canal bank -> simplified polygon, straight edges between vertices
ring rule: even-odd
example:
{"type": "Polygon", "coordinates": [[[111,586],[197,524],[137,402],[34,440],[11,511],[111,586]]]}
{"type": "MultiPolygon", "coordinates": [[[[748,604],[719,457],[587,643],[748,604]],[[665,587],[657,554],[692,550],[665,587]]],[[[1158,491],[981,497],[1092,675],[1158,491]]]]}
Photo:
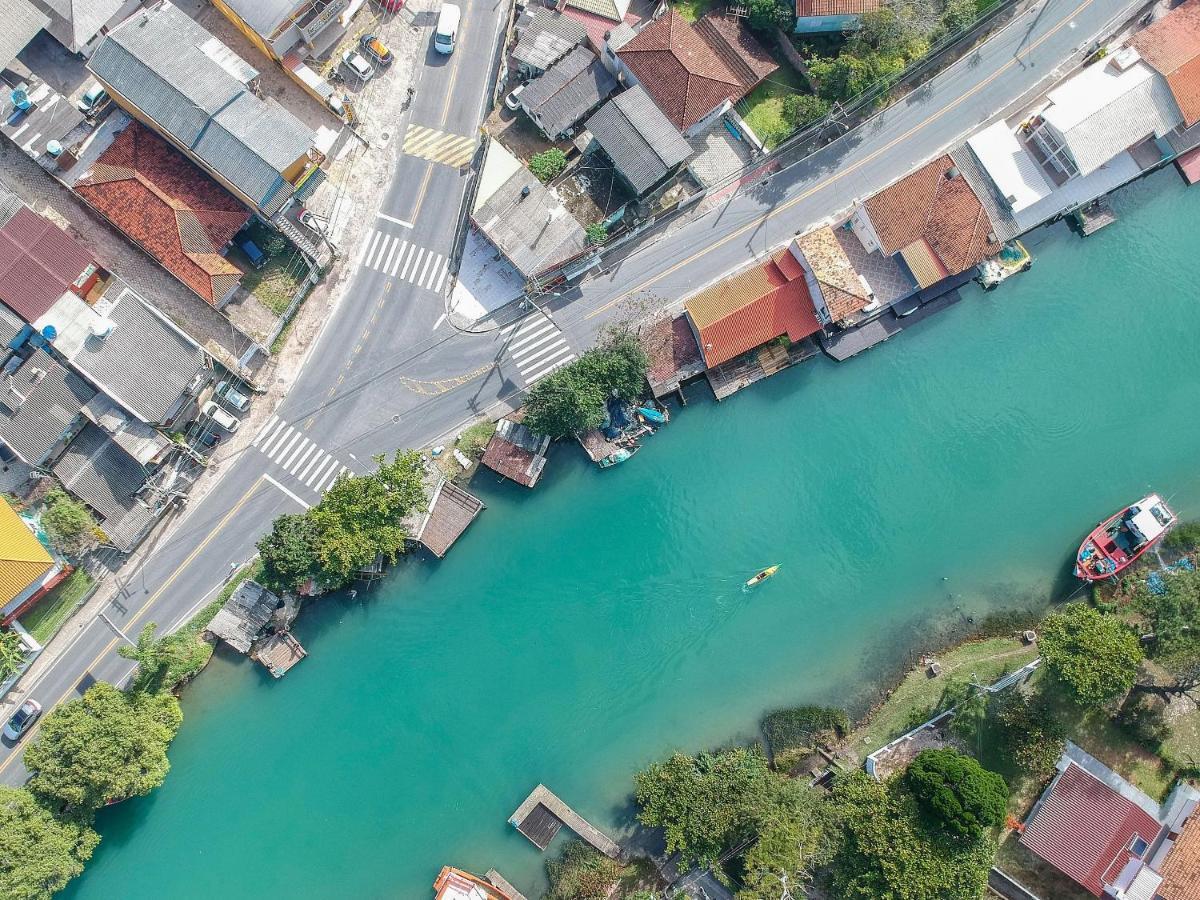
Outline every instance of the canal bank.
{"type": "Polygon", "coordinates": [[[763,709],[802,701],[860,703],[936,622],[1039,602],[1066,585],[1070,550],[1088,524],[1148,484],[1165,491],[1186,518],[1200,510],[1200,480],[1194,467],[1200,424],[1192,413],[1196,383],[1194,286],[1200,275],[1194,228],[1200,200],[1165,171],[1119,196],[1121,223],[1082,243],[1063,229],[1033,234],[1034,269],[987,297],[970,287],[957,305],[904,336],[842,366],[822,360],[780,374],[719,407],[700,390],[634,464],[599,472],[570,444],[557,448],[536,493],[478,476],[472,487],[490,507],[444,563],[408,562],[368,593],[314,603],[295,630],[313,656],[281,682],[224,653],[184,695],[185,724],[171,751],[173,770],[160,790],[101,813],[104,841],[69,897],[246,896],[285,891],[293,896],[425,897],[443,861],[483,872],[494,864],[527,893],[536,894],[543,859],[505,820],[539,781],[551,785],[597,826],[620,833],[634,769],[674,748],[695,749],[751,733],[763,709]],[[751,594],[740,589],[750,572],[780,562],[781,574],[751,594]]]}

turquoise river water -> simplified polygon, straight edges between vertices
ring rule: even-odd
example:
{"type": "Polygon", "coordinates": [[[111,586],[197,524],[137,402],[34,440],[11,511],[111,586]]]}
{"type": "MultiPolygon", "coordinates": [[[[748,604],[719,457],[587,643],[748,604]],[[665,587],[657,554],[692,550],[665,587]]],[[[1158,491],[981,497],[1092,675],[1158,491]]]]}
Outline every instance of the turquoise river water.
{"type": "Polygon", "coordinates": [[[632,772],[676,748],[695,750],[753,734],[764,709],[804,701],[862,703],[933,627],[998,609],[1041,605],[1072,590],[1067,569],[1072,548],[1089,524],[1151,486],[1168,494],[1185,517],[1200,517],[1200,417],[1197,336],[1200,331],[1200,188],[1188,192],[1170,169],[1118,197],[1119,223],[1083,242],[1060,226],[1031,236],[1035,268],[988,295],[969,287],[962,303],[848,364],[818,360],[780,374],[718,405],[704,386],[632,463],[605,473],[585,464],[578,448],[560,446],[536,492],[475,478],[488,509],[442,563],[409,560],[369,593],[314,603],[296,625],[310,656],[279,683],[242,658],[221,654],[183,697],[185,724],[171,751],[172,770],[162,789],[101,814],[102,842],[86,873],[64,894],[72,898],[356,897],[425,900],[441,864],[483,871],[493,865],[533,895],[542,883],[542,857],[506,820],[539,781],[604,828],[627,827],[632,772]],[[740,587],[750,573],[777,562],[782,572],[752,593],[740,587]]]}

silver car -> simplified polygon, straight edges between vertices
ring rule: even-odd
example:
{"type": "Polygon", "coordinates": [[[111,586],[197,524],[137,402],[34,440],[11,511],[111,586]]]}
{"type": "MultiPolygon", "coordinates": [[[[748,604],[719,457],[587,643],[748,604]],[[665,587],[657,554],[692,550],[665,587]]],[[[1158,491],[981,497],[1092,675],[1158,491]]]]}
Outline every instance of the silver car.
{"type": "Polygon", "coordinates": [[[37,701],[30,699],[25,699],[3,727],[3,736],[12,741],[18,741],[29,729],[41,714],[43,708],[37,701]]]}
{"type": "Polygon", "coordinates": [[[346,51],[342,57],[343,64],[356,76],[364,82],[372,78],[375,73],[374,69],[366,59],[356,51],[351,49],[346,51]]]}
{"type": "Polygon", "coordinates": [[[215,392],[215,396],[238,411],[243,413],[249,404],[249,397],[234,388],[231,382],[221,381],[216,385],[215,392]]]}

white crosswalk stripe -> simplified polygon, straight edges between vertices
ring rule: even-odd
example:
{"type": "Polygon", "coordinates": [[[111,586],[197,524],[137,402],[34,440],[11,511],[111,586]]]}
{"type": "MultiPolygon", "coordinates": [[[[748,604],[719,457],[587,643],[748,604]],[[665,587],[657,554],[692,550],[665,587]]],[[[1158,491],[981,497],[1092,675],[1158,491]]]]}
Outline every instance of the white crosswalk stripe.
{"type": "Polygon", "coordinates": [[[277,416],[273,416],[251,441],[251,446],[259,451],[300,485],[320,495],[330,488],[341,473],[353,473],[340,460],[328,453],[303,434],[301,430],[289,424],[277,416]]]}
{"type": "Polygon", "coordinates": [[[576,358],[575,354],[556,324],[546,316],[537,313],[503,330],[507,334],[508,352],[516,365],[527,387],[576,358]]]}
{"type": "Polygon", "coordinates": [[[376,229],[363,242],[359,263],[366,267],[383,273],[390,277],[399,278],[427,290],[440,291],[448,275],[449,260],[445,256],[418,246],[405,239],[376,229]]]}

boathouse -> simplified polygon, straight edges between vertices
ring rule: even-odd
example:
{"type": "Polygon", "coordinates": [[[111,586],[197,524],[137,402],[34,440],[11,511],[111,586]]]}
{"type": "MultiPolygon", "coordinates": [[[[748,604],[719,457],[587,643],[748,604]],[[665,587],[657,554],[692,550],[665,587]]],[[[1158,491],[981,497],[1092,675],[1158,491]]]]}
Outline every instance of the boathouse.
{"type": "Polygon", "coordinates": [[[656,400],[660,400],[668,394],[677,393],[683,403],[682,385],[704,373],[704,362],[694,333],[685,313],[673,318],[669,316],[658,319],[639,330],[639,341],[648,358],[647,381],[656,400]]]}
{"type": "Polygon", "coordinates": [[[412,539],[420,543],[439,558],[443,558],[448,550],[484,508],[483,501],[442,476],[434,486],[428,506],[419,519],[412,523],[411,533],[412,539]]]}
{"type": "Polygon", "coordinates": [[[501,879],[507,891],[487,880],[457,868],[446,866],[441,869],[434,882],[435,900],[526,900],[523,896],[501,879]]]}
{"type": "Polygon", "coordinates": [[[243,654],[249,654],[253,643],[263,635],[276,609],[284,604],[279,597],[255,581],[249,579],[241,583],[209,623],[207,631],[243,654]]]}
{"type": "Polygon", "coordinates": [[[501,475],[529,488],[534,487],[541,475],[546,461],[546,452],[551,439],[547,436],[539,437],[522,424],[523,410],[518,411],[498,421],[496,431],[485,449],[481,463],[501,475]]]}

